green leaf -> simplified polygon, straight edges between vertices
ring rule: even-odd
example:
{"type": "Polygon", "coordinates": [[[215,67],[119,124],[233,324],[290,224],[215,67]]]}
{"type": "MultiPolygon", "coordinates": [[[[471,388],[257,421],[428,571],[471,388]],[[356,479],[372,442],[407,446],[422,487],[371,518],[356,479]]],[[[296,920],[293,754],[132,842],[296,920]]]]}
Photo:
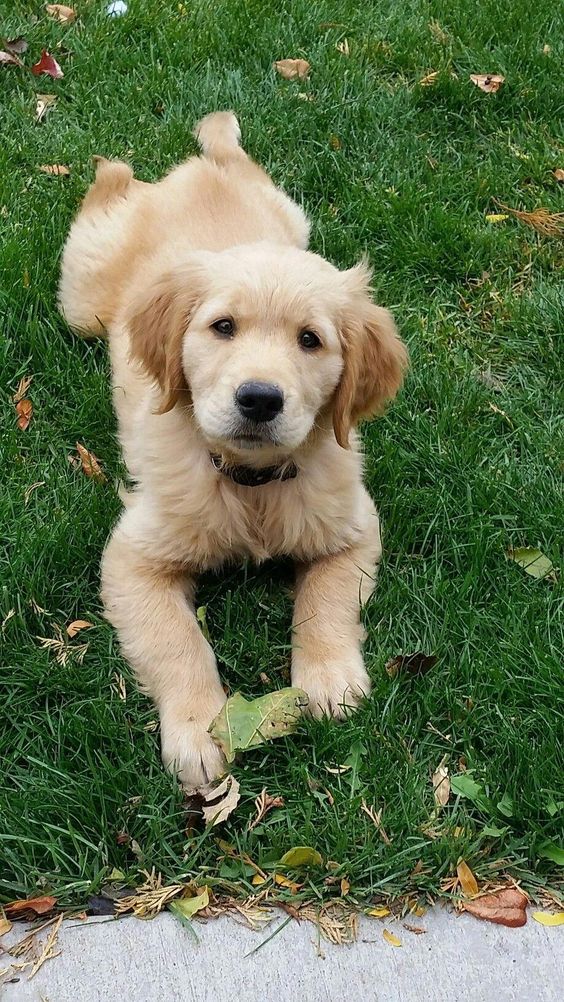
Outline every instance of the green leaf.
{"type": "Polygon", "coordinates": [[[564,866],[564,849],[554,843],[548,842],[542,845],[538,850],[538,854],[540,857],[548,859],[556,863],[557,865],[564,866]]]}
{"type": "Polygon", "coordinates": [[[207,624],[207,619],[206,615],[207,611],[207,606],[199,606],[196,611],[196,616],[197,620],[200,625],[203,634],[205,639],[209,642],[211,641],[209,630],[207,624]]]}
{"type": "Polygon", "coordinates": [[[207,886],[202,889],[201,893],[192,897],[177,898],[170,903],[169,907],[177,916],[181,916],[189,919],[199,911],[208,906],[209,902],[209,891],[207,886]]]}
{"type": "Polygon", "coordinates": [[[465,772],[451,777],[451,789],[454,794],[470,800],[481,810],[490,814],[493,812],[493,805],[485,793],[483,786],[475,781],[469,773],[465,772]]]}
{"type": "Polygon", "coordinates": [[[497,827],[493,825],[486,825],[482,830],[482,834],[487,836],[496,838],[504,836],[509,830],[508,826],[501,828],[497,827]]]}
{"type": "Polygon", "coordinates": [[[555,577],[554,568],[550,559],[544,555],[540,549],[531,547],[520,547],[518,548],[510,548],[507,553],[508,558],[514,561],[525,570],[527,574],[537,579],[543,579],[550,575],[554,579],[555,577]]]}
{"type": "Polygon", "coordinates": [[[304,846],[297,846],[287,851],[280,860],[280,865],[290,868],[295,868],[313,866],[323,866],[323,859],[320,853],[316,850],[310,847],[304,846]]]}
{"type": "Polygon", "coordinates": [[[511,797],[506,793],[504,793],[501,800],[497,804],[497,809],[504,817],[511,818],[513,814],[513,801],[511,797]]]}
{"type": "Polygon", "coordinates": [[[344,774],[345,779],[350,785],[351,795],[354,794],[360,785],[359,774],[362,761],[365,759],[367,752],[366,746],[358,739],[351,747],[351,751],[344,761],[342,768],[347,770],[344,774]]]}
{"type": "Polygon", "coordinates": [[[556,802],[553,797],[550,797],[546,808],[548,813],[550,817],[554,817],[561,812],[564,808],[564,801],[556,802]]]}
{"type": "Polygon", "coordinates": [[[295,730],[301,718],[303,708],[308,704],[308,697],[303,690],[295,688],[286,688],[265,695],[254,700],[247,700],[239,693],[234,694],[225,704],[210,726],[209,732],[214,740],[222,749],[228,762],[233,762],[236,752],[260,745],[269,740],[289,734],[295,730]]]}

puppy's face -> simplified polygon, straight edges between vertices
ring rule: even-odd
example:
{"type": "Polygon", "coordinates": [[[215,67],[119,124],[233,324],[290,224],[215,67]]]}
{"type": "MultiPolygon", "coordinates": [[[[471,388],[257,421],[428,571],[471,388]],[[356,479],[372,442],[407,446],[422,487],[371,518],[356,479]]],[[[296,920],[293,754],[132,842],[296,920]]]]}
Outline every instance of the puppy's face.
{"type": "Polygon", "coordinates": [[[306,441],[320,416],[332,410],[336,438],[345,447],[351,425],[394,395],[400,383],[406,354],[388,314],[371,304],[366,291],[368,275],[364,266],[342,273],[316,255],[295,249],[255,245],[199,254],[167,276],[134,309],[131,324],[132,350],[159,383],[164,394],[162,411],[171,408],[183,391],[189,390],[195,420],[210,450],[241,454],[288,455],[306,441]]]}

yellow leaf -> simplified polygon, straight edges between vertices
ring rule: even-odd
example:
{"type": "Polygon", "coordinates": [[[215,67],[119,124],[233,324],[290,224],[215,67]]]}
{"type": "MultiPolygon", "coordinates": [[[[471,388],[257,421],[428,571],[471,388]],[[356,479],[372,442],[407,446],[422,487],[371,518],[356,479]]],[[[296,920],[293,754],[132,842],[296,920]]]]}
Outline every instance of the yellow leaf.
{"type": "Polygon", "coordinates": [[[340,886],[341,892],[341,896],[345,896],[349,894],[351,885],[349,881],[346,877],[342,877],[340,886]]]}
{"type": "Polygon", "coordinates": [[[266,882],[264,878],[258,874],[255,874],[252,878],[251,882],[253,886],[258,886],[266,882]]]}
{"type": "Polygon", "coordinates": [[[422,917],[427,913],[427,909],[423,906],[418,905],[412,910],[412,914],[413,914],[418,917],[422,917]]]}
{"type": "Polygon", "coordinates": [[[367,911],[366,914],[370,916],[380,918],[388,916],[390,914],[390,910],[386,907],[380,907],[378,908],[374,908],[367,911]]]}
{"type": "Polygon", "coordinates": [[[324,863],[321,854],[313,848],[305,846],[297,846],[287,851],[280,860],[280,864],[289,868],[295,868],[313,866],[320,866],[324,863]]]}
{"type": "Polygon", "coordinates": [[[80,458],[82,469],[86,476],[100,482],[105,482],[106,478],[101,469],[99,461],[93,452],[89,451],[85,446],[77,441],[76,448],[80,458]]]}
{"type": "Polygon", "coordinates": [[[9,932],[12,928],[12,924],[5,916],[1,908],[0,911],[0,937],[9,932]]]}
{"type": "Polygon", "coordinates": [[[288,888],[292,893],[296,893],[300,889],[300,885],[292,881],[281,874],[275,873],[274,876],[274,882],[276,885],[288,888]]]}
{"type": "Polygon", "coordinates": [[[289,80],[294,79],[303,79],[308,77],[310,69],[310,65],[306,60],[300,59],[285,59],[274,62],[275,71],[284,78],[289,80]]]}
{"type": "Polygon", "coordinates": [[[383,929],[383,935],[384,939],[392,946],[397,947],[402,947],[402,944],[398,937],[397,937],[386,929],[383,929]]]}
{"type": "Polygon", "coordinates": [[[169,906],[170,910],[180,917],[189,919],[199,911],[208,906],[209,902],[209,893],[208,888],[206,885],[197,896],[178,898],[171,902],[169,906]]]}
{"type": "Polygon", "coordinates": [[[426,87],[433,86],[437,79],[439,75],[439,71],[432,71],[424,77],[419,81],[420,86],[426,87]]]}
{"type": "Polygon", "coordinates": [[[545,912],[533,912],[532,915],[533,919],[542,925],[550,927],[564,925],[564,911],[562,912],[553,913],[545,912]]]}
{"type": "Polygon", "coordinates": [[[488,223],[496,224],[501,222],[507,219],[508,215],[504,213],[491,213],[487,214],[485,218],[488,223]]]}
{"type": "Polygon", "coordinates": [[[463,891],[466,896],[476,896],[479,892],[478,884],[475,877],[468,865],[462,859],[457,866],[457,873],[459,882],[463,891]]]}

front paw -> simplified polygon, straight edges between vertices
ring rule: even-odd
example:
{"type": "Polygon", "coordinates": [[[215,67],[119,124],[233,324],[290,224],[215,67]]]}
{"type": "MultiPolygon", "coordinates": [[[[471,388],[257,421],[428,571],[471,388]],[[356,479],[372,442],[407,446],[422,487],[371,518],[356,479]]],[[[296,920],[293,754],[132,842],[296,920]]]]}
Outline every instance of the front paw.
{"type": "Polygon", "coordinates": [[[371,683],[365,668],[362,656],[358,650],[354,648],[340,656],[323,661],[306,659],[301,651],[294,655],[292,670],[292,685],[303,689],[309,696],[309,705],[306,712],[317,718],[329,716],[342,720],[358,707],[363,698],[370,694],[371,683]]]}
{"type": "Polygon", "coordinates": [[[208,728],[216,713],[181,720],[161,719],[161,743],[163,763],[168,770],[176,775],[183,788],[188,792],[207,785],[215,779],[224,774],[228,769],[225,757],[208,732],[208,728]]]}

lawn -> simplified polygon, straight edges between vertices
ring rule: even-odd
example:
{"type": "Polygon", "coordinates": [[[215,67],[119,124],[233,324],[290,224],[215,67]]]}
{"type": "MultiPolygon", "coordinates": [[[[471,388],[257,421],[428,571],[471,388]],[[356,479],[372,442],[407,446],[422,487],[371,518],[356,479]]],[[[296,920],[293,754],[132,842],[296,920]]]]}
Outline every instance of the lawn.
{"type": "MultiPolygon", "coordinates": [[[[111,407],[105,344],[75,339],[56,312],[57,263],[70,221],[92,176],[92,153],[127,158],[143,180],[155,179],[196,147],[190,129],[203,112],[232,107],[240,117],[246,147],[311,214],[312,248],[344,268],[367,252],[374,266],[376,296],[395,314],[413,361],[404,391],[385,417],[364,429],[367,479],[381,512],[385,553],[376,594],[365,612],[373,696],[348,723],[305,722],[296,734],[241,756],[234,769],[242,801],[218,834],[267,870],[292,845],[314,846],[325,862],[307,875],[303,898],[339,895],[344,876],[353,899],[445,894],[461,857],[482,882],[510,873],[531,890],[563,887],[554,849],[563,844],[562,579],[536,580],[505,555],[510,547],[537,546],[558,566],[564,511],[562,484],[562,244],[500,208],[564,210],[564,187],[552,173],[564,165],[562,65],[564,18],[554,3],[424,0],[327,3],[320,0],[131,1],[125,17],[108,18],[105,0],[76,0],[77,21],[63,26],[46,17],[40,2],[2,3],[0,31],[6,37],[26,35],[28,67],[46,47],[60,61],[65,78],[36,77],[16,66],[1,66],[0,261],[2,272],[2,522],[0,760],[0,902],[48,887],[64,902],[81,902],[117,867],[134,883],[140,868],[160,871],[167,880],[188,875],[233,881],[247,894],[253,870],[217,847],[218,830],[187,829],[181,794],[161,767],[154,709],[138,691],[98,602],[98,567],[105,539],[120,510],[116,485],[122,473],[111,407]],[[424,674],[385,671],[390,657],[416,651],[437,655],[436,665],[424,674]],[[12,397],[22,376],[31,376],[32,419],[26,431],[17,427],[12,397]],[[108,478],[95,482],[69,461],[78,440],[96,453],[108,478]],[[301,56],[312,64],[308,81],[285,81],[273,72],[272,61],[301,56]],[[449,803],[435,810],[431,778],[441,761],[455,779],[449,803]],[[286,802],[249,831],[262,788],[286,802]],[[94,623],[66,645],[44,646],[77,618],[94,623]],[[492,72],[507,78],[496,94],[480,91],[468,75],[492,72]],[[40,123],[35,120],[37,92],[58,98],[40,123]],[[37,169],[44,164],[66,164],[70,176],[50,176],[37,169]],[[379,811],[386,839],[362,809],[363,802],[379,811]]],[[[248,567],[203,581],[200,598],[226,683],[250,697],[288,684],[291,573],[289,567],[248,567]]]]}

